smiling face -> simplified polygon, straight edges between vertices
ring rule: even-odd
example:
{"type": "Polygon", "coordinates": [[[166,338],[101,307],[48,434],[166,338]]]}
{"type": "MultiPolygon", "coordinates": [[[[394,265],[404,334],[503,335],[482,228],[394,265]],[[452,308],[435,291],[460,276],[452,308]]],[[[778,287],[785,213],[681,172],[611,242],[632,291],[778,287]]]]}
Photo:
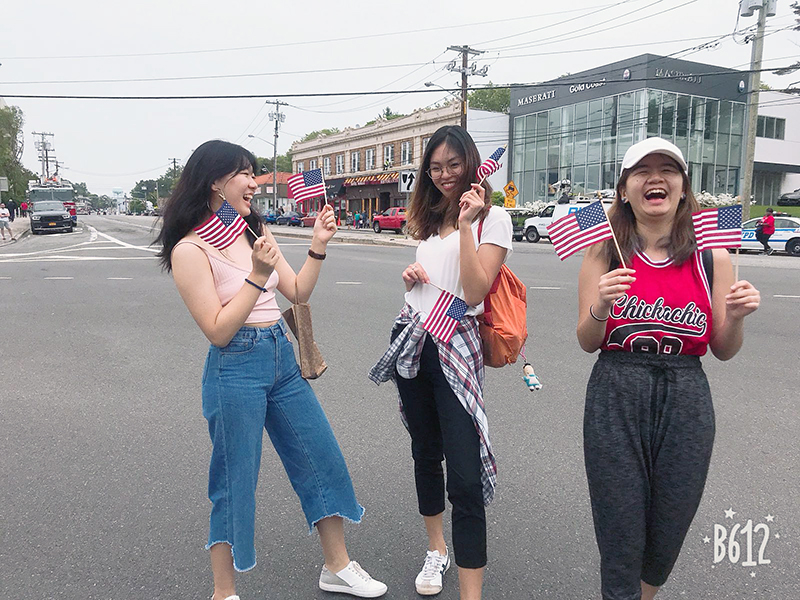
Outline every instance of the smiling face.
{"type": "Polygon", "coordinates": [[[464,190],[465,159],[447,143],[443,143],[432,152],[428,172],[435,186],[447,200],[459,199],[464,190]]]}
{"type": "Polygon", "coordinates": [[[251,203],[254,195],[258,188],[252,168],[248,167],[227,175],[215,181],[211,190],[215,190],[209,203],[212,210],[216,212],[222,206],[222,199],[216,190],[222,191],[228,203],[232,205],[241,216],[245,217],[249,215],[251,211],[251,203]]]}
{"type": "Polygon", "coordinates": [[[635,216],[639,220],[655,217],[674,217],[681,200],[682,195],[686,192],[684,174],[675,160],[663,154],[654,153],[646,156],[631,169],[624,184],[620,187],[620,191],[630,204],[635,216]]]}

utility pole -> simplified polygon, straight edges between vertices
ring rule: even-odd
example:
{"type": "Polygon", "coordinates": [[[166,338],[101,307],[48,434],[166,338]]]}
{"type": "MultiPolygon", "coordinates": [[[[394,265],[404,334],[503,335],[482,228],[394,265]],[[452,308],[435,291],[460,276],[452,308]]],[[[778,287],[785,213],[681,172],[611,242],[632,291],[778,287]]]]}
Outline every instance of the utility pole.
{"type": "Polygon", "coordinates": [[[467,102],[468,76],[473,75],[486,76],[488,71],[488,65],[484,65],[479,71],[475,63],[468,67],[468,61],[469,55],[477,55],[484,52],[473,49],[468,46],[451,46],[446,49],[462,53],[461,67],[457,67],[455,59],[446,66],[447,70],[461,73],[462,77],[461,84],[461,127],[466,130],[467,126],[467,102]]]}
{"type": "Polygon", "coordinates": [[[177,163],[178,159],[176,158],[169,158],[168,160],[172,162],[173,166],[173,181],[177,176],[177,163]]]}
{"type": "Polygon", "coordinates": [[[750,218],[750,212],[753,178],[760,84],[764,34],[766,17],[775,15],[776,0],[740,0],[740,15],[746,17],[754,15],[754,10],[758,10],[758,22],[757,31],[752,41],[753,45],[752,49],[749,81],[750,85],[747,102],[747,128],[741,197],[742,207],[742,217],[744,221],[750,218]]]}
{"type": "Polygon", "coordinates": [[[275,112],[269,112],[269,119],[275,121],[273,149],[273,203],[272,210],[277,210],[277,142],[278,138],[279,124],[285,121],[285,114],[280,112],[280,106],[282,105],[286,106],[287,104],[276,99],[275,102],[275,112]]]}
{"type": "Polygon", "coordinates": [[[40,140],[35,142],[35,147],[39,152],[39,158],[42,164],[42,184],[49,176],[49,151],[53,150],[49,140],[47,140],[48,137],[53,138],[55,134],[43,132],[32,132],[34,136],[40,136],[40,140]]]}

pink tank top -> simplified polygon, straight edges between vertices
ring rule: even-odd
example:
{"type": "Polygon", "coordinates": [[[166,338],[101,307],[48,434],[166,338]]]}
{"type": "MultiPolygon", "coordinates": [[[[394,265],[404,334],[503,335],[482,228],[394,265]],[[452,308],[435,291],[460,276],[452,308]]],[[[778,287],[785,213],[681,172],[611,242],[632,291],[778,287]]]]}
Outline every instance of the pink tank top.
{"type": "Polygon", "coordinates": [[[674,264],[671,259],[656,262],[640,252],[634,255],[630,267],[636,270],[636,280],[626,294],[613,304],[606,327],[606,338],[601,348],[604,350],[704,356],[711,336],[712,320],[710,283],[707,279],[700,252],[695,252],[694,256],[679,266],[674,264]]]}
{"type": "MultiPolygon", "coordinates": [[[[248,285],[245,280],[251,271],[232,262],[217,256],[201,245],[189,240],[183,240],[179,243],[191,243],[203,250],[209,261],[213,276],[216,290],[222,306],[227,305],[243,286],[248,285]]],[[[273,271],[265,286],[267,292],[261,293],[245,323],[264,323],[277,321],[281,319],[281,312],[277,303],[275,291],[279,281],[278,271],[273,271]]]]}

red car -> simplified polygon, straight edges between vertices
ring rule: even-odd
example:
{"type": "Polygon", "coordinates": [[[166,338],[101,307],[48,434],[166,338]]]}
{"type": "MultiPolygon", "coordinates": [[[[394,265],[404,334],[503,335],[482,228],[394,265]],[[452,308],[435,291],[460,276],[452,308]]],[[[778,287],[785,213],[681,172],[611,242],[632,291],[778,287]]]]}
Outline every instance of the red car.
{"type": "Polygon", "coordinates": [[[313,227],[319,213],[316,211],[312,211],[307,214],[301,218],[300,227],[313,227]]]}

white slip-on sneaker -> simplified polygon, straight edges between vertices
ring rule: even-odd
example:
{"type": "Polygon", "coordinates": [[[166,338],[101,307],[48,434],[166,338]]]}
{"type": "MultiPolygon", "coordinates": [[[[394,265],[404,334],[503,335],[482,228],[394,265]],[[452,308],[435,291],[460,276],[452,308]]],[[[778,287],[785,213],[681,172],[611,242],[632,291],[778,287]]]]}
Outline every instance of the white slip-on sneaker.
{"type": "Polygon", "coordinates": [[[345,568],[334,574],[324,564],[319,579],[319,588],[325,591],[343,593],[364,598],[375,598],[384,595],[388,589],[385,584],[372,578],[357,562],[351,561],[345,568]]]}
{"type": "Polygon", "coordinates": [[[434,595],[440,593],[443,588],[443,574],[448,570],[450,565],[449,554],[441,555],[438,550],[433,551],[427,551],[425,560],[422,569],[415,580],[415,585],[417,593],[421,595],[434,595]]]}

